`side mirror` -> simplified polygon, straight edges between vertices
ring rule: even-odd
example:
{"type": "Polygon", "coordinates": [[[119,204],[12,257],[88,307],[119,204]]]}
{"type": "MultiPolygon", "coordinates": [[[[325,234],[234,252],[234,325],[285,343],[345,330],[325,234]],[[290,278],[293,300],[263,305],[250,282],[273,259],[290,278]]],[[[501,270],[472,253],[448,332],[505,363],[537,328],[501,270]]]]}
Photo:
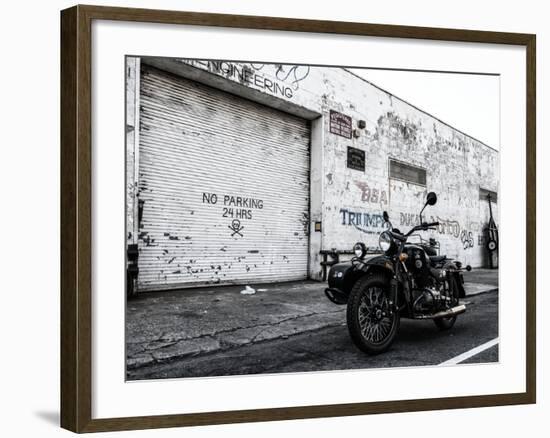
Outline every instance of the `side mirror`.
{"type": "Polygon", "coordinates": [[[427,197],[426,204],[432,206],[436,204],[437,200],[437,196],[435,192],[429,192],[427,195],[427,197]]]}
{"type": "Polygon", "coordinates": [[[383,218],[385,222],[389,222],[389,216],[387,212],[388,211],[383,211],[383,218]]]}

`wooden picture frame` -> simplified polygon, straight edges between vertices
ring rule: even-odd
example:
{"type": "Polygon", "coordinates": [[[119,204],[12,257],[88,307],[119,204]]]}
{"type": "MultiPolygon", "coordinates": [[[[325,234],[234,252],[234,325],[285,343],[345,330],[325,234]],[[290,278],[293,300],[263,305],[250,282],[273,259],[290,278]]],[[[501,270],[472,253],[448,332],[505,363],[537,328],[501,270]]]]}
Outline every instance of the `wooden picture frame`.
{"type": "Polygon", "coordinates": [[[61,426],[75,432],[90,432],[265,421],[417,411],[536,403],[536,158],[535,154],[536,124],[536,80],[535,75],[536,35],[526,34],[358,23],[266,17],[89,6],[76,6],[61,12],[61,426]],[[105,20],[289,31],[445,41],[486,43],[522,46],[526,48],[526,160],[527,164],[526,259],[526,391],[522,393],[357,403],[185,414],[92,419],[92,272],[91,268],[92,226],[92,161],[91,146],[92,124],[91,62],[92,20],[105,20]]]}

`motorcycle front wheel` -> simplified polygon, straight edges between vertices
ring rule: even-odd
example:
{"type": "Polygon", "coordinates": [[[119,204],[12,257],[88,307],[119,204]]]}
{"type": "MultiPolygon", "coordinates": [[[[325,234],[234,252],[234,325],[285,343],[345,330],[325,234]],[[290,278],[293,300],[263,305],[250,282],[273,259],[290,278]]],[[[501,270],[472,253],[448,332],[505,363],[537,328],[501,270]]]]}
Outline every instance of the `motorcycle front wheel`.
{"type": "Polygon", "coordinates": [[[364,352],[372,355],[382,353],[390,347],[397,333],[400,319],[398,313],[391,308],[389,294],[390,290],[388,279],[384,275],[374,274],[360,278],[352,288],[348,301],[347,310],[347,324],[350,335],[355,345],[364,352]]]}

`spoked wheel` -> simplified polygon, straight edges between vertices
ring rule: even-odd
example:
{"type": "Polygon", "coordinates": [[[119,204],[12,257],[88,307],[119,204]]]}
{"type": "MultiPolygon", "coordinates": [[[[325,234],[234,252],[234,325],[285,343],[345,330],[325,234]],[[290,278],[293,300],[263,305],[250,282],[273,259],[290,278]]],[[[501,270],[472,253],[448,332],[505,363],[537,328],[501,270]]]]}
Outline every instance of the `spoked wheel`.
{"type": "Polygon", "coordinates": [[[360,278],[353,287],[348,301],[347,314],[347,322],[349,333],[355,345],[363,351],[370,354],[377,354],[387,350],[393,341],[397,332],[399,324],[399,314],[391,309],[389,294],[389,285],[385,276],[376,274],[360,278]]]}

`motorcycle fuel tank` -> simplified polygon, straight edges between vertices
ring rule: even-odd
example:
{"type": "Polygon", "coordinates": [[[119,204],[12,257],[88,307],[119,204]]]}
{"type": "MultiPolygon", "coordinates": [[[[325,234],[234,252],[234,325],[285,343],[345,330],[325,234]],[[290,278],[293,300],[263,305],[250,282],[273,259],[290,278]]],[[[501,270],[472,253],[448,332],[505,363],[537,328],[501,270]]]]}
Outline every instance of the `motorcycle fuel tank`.
{"type": "Polygon", "coordinates": [[[407,269],[414,274],[413,275],[419,286],[423,287],[425,285],[429,282],[430,268],[430,261],[424,249],[417,245],[405,245],[405,251],[408,256],[406,263],[407,269]]]}

